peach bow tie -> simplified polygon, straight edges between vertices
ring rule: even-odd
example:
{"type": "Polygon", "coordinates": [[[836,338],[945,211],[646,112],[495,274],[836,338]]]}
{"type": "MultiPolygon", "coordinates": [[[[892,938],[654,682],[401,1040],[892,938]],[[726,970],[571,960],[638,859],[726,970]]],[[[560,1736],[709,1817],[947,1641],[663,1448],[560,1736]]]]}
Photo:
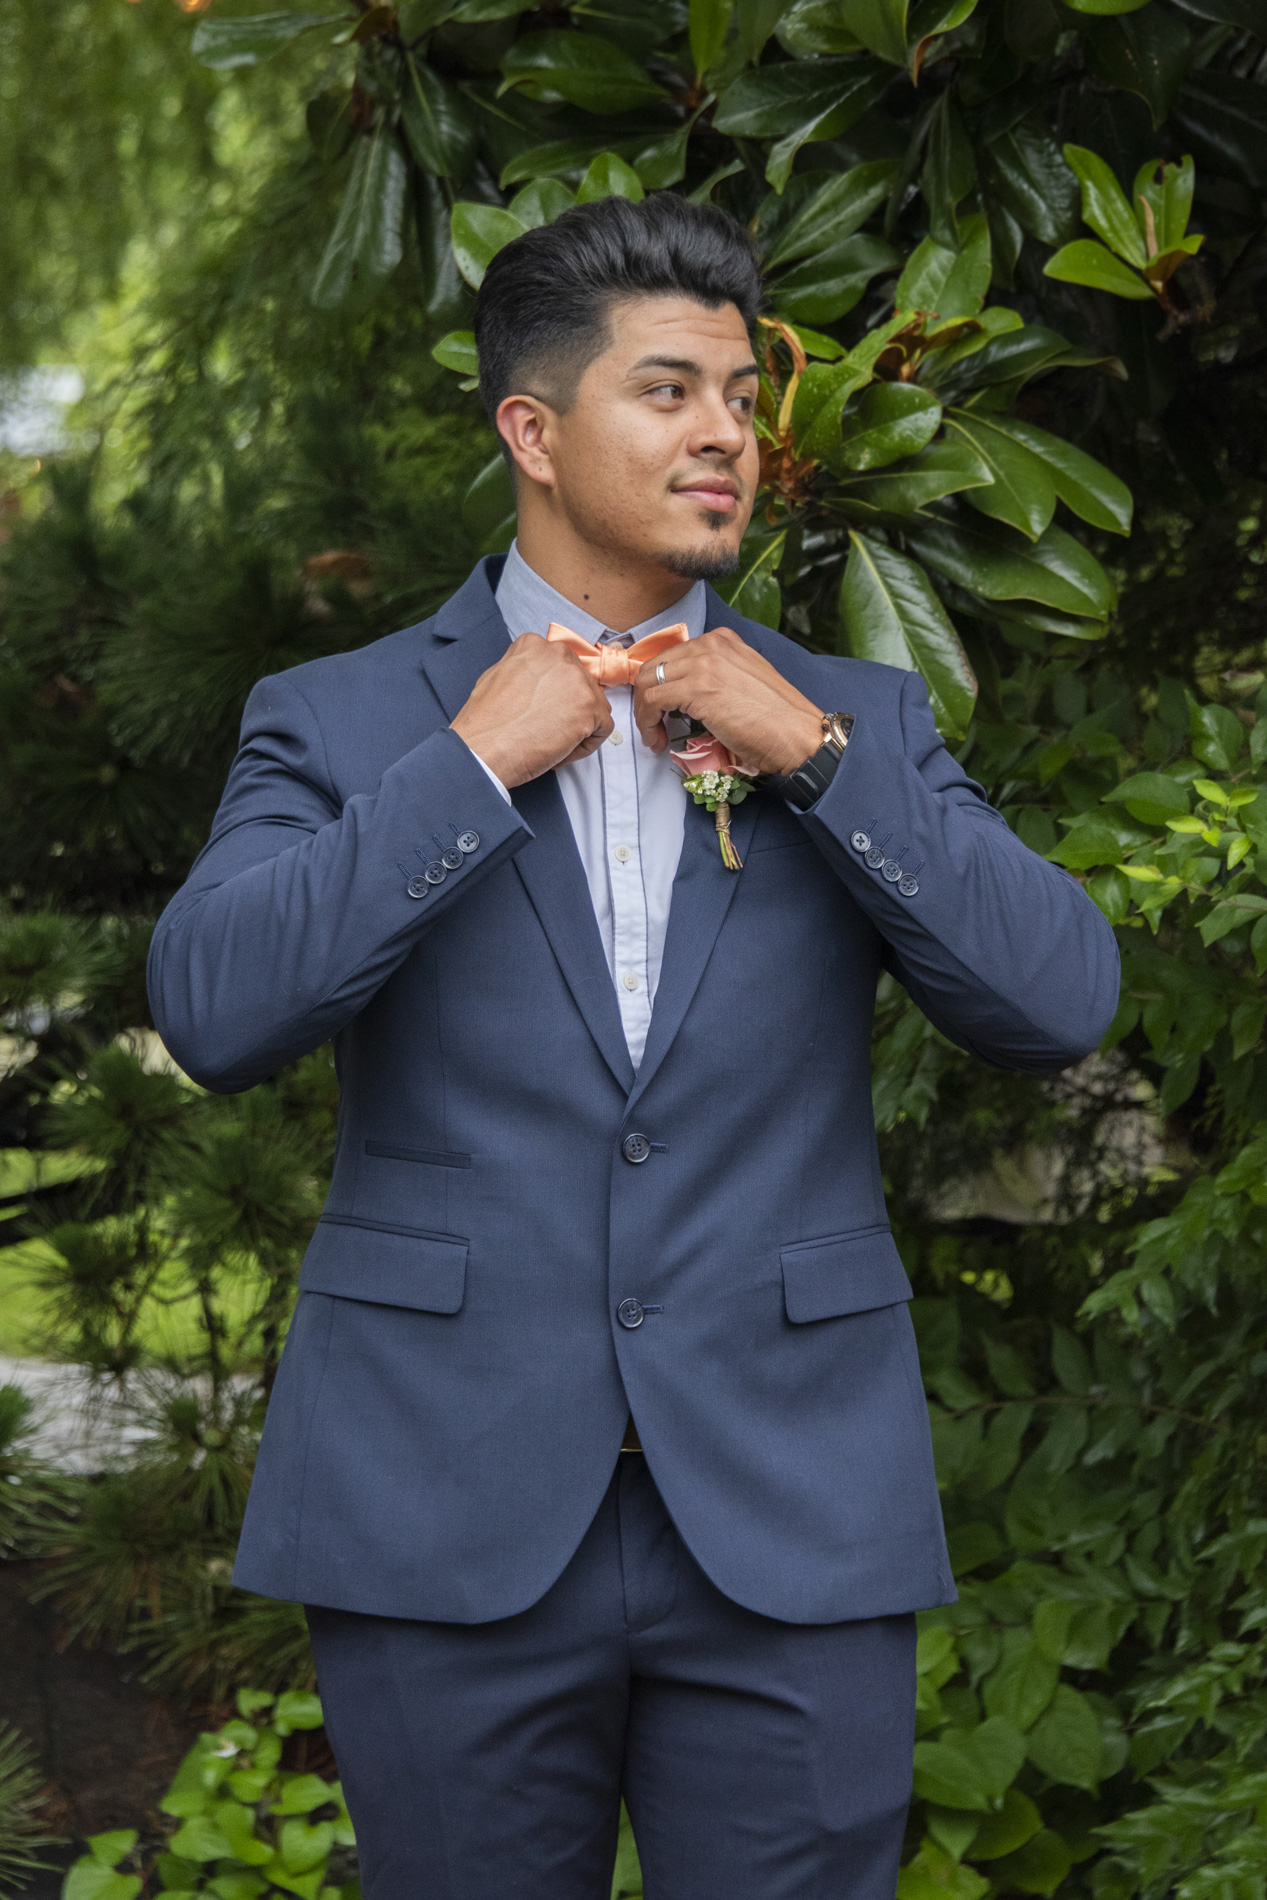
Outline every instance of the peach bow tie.
{"type": "Polygon", "coordinates": [[[612,645],[599,646],[586,640],[565,626],[552,622],[547,629],[546,640],[566,644],[584,667],[603,687],[633,685],[643,664],[658,657],[672,647],[690,639],[686,623],[678,623],[644,637],[627,649],[612,645]]]}

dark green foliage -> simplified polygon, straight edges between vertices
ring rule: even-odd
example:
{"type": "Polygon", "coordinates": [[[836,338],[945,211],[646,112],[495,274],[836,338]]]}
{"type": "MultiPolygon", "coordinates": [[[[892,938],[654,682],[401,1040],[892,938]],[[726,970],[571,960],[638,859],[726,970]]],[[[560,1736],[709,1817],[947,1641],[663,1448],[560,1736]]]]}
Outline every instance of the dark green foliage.
{"type": "Polygon", "coordinates": [[[43,1829],[40,1817],[43,1779],[37,1765],[34,1749],[18,1730],[0,1721],[0,1877],[8,1894],[22,1892],[35,1871],[49,1864],[40,1851],[61,1844],[61,1838],[43,1829]]]}

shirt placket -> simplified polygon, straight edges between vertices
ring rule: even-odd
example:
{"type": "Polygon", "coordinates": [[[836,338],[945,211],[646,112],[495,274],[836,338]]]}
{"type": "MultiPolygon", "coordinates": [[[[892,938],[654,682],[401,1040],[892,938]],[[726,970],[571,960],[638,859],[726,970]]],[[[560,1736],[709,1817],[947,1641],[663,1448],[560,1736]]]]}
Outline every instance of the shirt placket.
{"type": "Polygon", "coordinates": [[[642,867],[636,730],[633,725],[633,694],[631,688],[617,687],[607,690],[615,731],[602,748],[604,841],[612,915],[614,977],[622,1023],[635,1067],[641,1059],[650,1022],[652,1002],[648,982],[648,919],[642,867]]]}

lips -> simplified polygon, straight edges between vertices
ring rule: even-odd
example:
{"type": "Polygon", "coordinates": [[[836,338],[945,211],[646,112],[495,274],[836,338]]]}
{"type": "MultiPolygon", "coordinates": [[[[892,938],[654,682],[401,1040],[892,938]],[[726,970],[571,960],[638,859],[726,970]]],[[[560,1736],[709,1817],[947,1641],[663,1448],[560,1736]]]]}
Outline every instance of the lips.
{"type": "Polygon", "coordinates": [[[738,486],[732,482],[716,478],[703,478],[699,481],[682,485],[672,490],[676,494],[694,501],[717,512],[728,512],[736,506],[739,496],[738,486]]]}

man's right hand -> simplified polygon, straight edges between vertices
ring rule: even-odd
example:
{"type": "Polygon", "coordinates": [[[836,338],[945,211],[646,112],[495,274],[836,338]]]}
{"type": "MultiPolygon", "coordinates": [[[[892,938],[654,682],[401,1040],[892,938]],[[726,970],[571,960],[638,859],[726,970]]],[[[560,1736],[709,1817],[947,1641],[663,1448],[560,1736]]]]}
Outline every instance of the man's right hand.
{"type": "Polygon", "coordinates": [[[497,663],[482,674],[451,727],[508,789],[536,778],[556,766],[582,759],[597,749],[615,729],[606,694],[566,646],[529,631],[514,641],[497,663]]]}

